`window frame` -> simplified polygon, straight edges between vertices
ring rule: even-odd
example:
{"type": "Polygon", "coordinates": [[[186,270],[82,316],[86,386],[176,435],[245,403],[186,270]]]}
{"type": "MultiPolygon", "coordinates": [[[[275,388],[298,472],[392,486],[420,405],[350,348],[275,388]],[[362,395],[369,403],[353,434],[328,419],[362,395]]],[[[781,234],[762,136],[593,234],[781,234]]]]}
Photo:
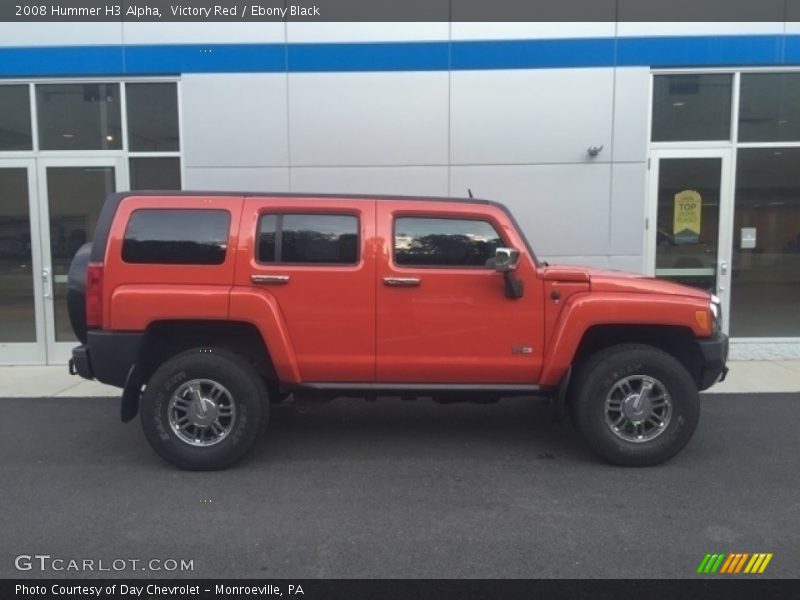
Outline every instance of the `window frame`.
{"type": "Polygon", "coordinates": [[[398,263],[396,259],[396,248],[395,243],[397,232],[397,220],[405,218],[413,218],[435,220],[468,221],[484,222],[491,226],[502,243],[502,247],[510,247],[507,239],[496,221],[489,216],[478,216],[449,213],[426,214],[422,213],[395,213],[392,218],[391,253],[391,262],[393,267],[399,269],[410,269],[461,270],[479,272],[495,272],[494,267],[474,265],[406,265],[398,263]]]}
{"type": "Polygon", "coordinates": [[[111,157],[123,159],[120,170],[124,185],[120,189],[130,188],[129,165],[129,158],[151,158],[170,157],[179,158],[180,164],[181,190],[186,183],[186,167],[184,157],[185,136],[182,103],[183,89],[181,77],[173,75],[158,76],[97,76],[75,77],[15,77],[0,81],[0,85],[25,85],[28,89],[32,141],[33,147],[27,150],[0,150],[0,159],[75,158],[107,158],[111,157]],[[119,84],[122,90],[120,99],[122,148],[113,150],[42,150],[39,145],[38,108],[36,98],[36,86],[46,84],[83,84],[105,83],[119,84]],[[128,143],[127,110],[127,98],[126,87],[127,83],[171,83],[176,86],[178,105],[178,120],[179,150],[154,152],[140,151],[130,151],[128,143]]]}
{"type": "Polygon", "coordinates": [[[653,68],[650,72],[649,93],[649,101],[647,109],[648,118],[647,137],[648,143],[652,148],[661,145],[712,145],[729,144],[735,141],[738,134],[738,127],[739,71],[732,69],[657,69],[653,68]],[[729,117],[727,126],[728,136],[723,138],[706,138],[691,140],[682,139],[668,140],[657,140],[653,139],[656,114],[655,106],[656,92],[656,80],[662,78],[688,76],[701,76],[708,75],[730,76],[730,82],[731,88],[728,103],[729,117]]]}
{"type": "MultiPolygon", "coordinates": [[[[126,104],[125,96],[126,92],[124,82],[120,80],[87,79],[78,81],[45,80],[33,82],[31,90],[32,96],[32,108],[35,112],[36,124],[34,130],[37,137],[34,149],[44,154],[50,154],[64,156],[80,156],[79,152],[85,155],[107,156],[113,153],[120,154],[127,152],[127,139],[126,124],[127,116],[125,108],[126,104]],[[118,147],[61,148],[43,147],[43,121],[40,100],[40,94],[45,88],[59,86],[106,86],[110,88],[116,88],[117,100],[114,104],[115,111],[110,113],[106,118],[105,126],[110,128],[112,116],[117,116],[119,120],[118,124],[119,130],[118,140],[111,138],[113,142],[118,143],[118,147]]],[[[103,123],[100,117],[98,134],[102,135],[103,123]]],[[[105,111],[99,110],[100,116],[105,111]]]]}
{"type": "Polygon", "coordinates": [[[124,230],[120,240],[119,260],[125,265],[140,266],[154,266],[177,267],[183,268],[194,267],[204,268],[223,267],[229,260],[229,252],[231,245],[231,225],[233,221],[232,215],[230,211],[223,208],[206,208],[147,207],[133,209],[128,215],[124,230]],[[226,229],[227,233],[222,262],[206,263],[164,262],[136,262],[125,260],[125,246],[129,229],[136,213],[151,212],[167,212],[190,212],[194,213],[203,212],[210,212],[223,213],[227,219],[227,225],[226,229]]]}
{"type": "Polygon", "coordinates": [[[332,211],[294,211],[285,209],[275,210],[266,209],[258,213],[255,230],[253,253],[253,259],[258,266],[270,267],[279,266],[283,268],[288,267],[317,267],[330,268],[355,267],[360,265],[362,261],[362,245],[363,237],[361,213],[354,211],[340,210],[332,211]],[[282,226],[282,218],[287,215],[296,216],[324,216],[351,217],[356,219],[356,256],[354,262],[286,262],[277,260],[269,262],[262,261],[259,255],[259,250],[261,230],[261,224],[264,218],[271,216],[276,216],[275,242],[276,250],[276,259],[282,254],[281,247],[283,230],[278,228],[278,222],[277,217],[281,217],[280,222],[282,226]]]}
{"type": "Polygon", "coordinates": [[[2,81],[2,87],[21,87],[26,90],[27,100],[28,132],[30,136],[30,148],[0,149],[0,158],[4,158],[9,157],[13,158],[19,155],[27,158],[34,152],[38,151],[38,128],[36,122],[38,116],[34,106],[35,100],[35,96],[30,83],[12,80],[2,81]]]}

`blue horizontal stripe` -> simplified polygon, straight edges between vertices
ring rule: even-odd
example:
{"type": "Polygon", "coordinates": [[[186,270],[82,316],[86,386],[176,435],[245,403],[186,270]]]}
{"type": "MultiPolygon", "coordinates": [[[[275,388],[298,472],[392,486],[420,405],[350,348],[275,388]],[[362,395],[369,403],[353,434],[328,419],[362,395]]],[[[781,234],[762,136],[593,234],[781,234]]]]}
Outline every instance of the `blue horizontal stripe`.
{"type": "Polygon", "coordinates": [[[454,42],[452,46],[452,69],[457,70],[541,68],[591,67],[614,66],[615,38],[600,38],[598,39],[480,41],[454,42]]]}
{"type": "Polygon", "coordinates": [[[288,44],[288,71],[293,72],[394,71],[424,71],[447,70],[449,65],[449,42],[414,42],[412,43],[331,43],[309,44],[288,44]]]}
{"type": "Polygon", "coordinates": [[[282,44],[225,44],[203,45],[193,44],[189,45],[125,46],[125,74],[164,74],[222,72],[283,72],[286,67],[286,47],[282,44]]]}
{"type": "Polygon", "coordinates": [[[124,74],[124,46],[73,46],[70,47],[0,48],[0,76],[10,77],[23,76],[83,75],[124,74]]]}
{"type": "Polygon", "coordinates": [[[173,74],[188,73],[262,72],[438,71],[455,70],[637,66],[664,67],[702,67],[748,65],[785,65],[800,64],[800,35],[734,35],[730,36],[707,36],[480,41],[272,44],[200,44],[0,48],[0,77],[173,74]]]}
{"type": "Polygon", "coordinates": [[[618,38],[617,66],[627,66],[642,65],[657,67],[674,66],[721,66],[744,65],[777,65],[782,63],[785,35],[759,35],[743,36],[703,36],[636,38],[618,38]]]}

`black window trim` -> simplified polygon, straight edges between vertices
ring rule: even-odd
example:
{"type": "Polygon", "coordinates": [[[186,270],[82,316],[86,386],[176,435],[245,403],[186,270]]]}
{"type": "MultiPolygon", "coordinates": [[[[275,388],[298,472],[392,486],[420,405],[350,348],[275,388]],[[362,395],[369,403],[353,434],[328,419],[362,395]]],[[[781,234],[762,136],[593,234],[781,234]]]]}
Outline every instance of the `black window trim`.
{"type": "Polygon", "coordinates": [[[268,207],[258,212],[256,223],[253,253],[256,264],[267,267],[278,266],[282,268],[303,267],[343,268],[352,267],[358,267],[362,261],[361,247],[363,238],[361,213],[357,211],[323,211],[313,210],[304,212],[287,209],[272,210],[268,207]],[[357,223],[356,234],[356,258],[354,262],[343,263],[339,262],[284,262],[280,260],[282,252],[283,217],[287,215],[294,216],[329,216],[354,217],[357,223]],[[261,221],[268,216],[276,216],[275,243],[275,254],[276,260],[268,262],[261,261],[258,250],[261,230],[261,221]]]}
{"type": "Polygon", "coordinates": [[[128,215],[122,237],[119,252],[119,258],[121,262],[127,265],[138,266],[149,266],[156,265],[166,267],[191,268],[206,268],[221,267],[225,266],[228,261],[230,256],[229,252],[231,235],[231,226],[233,222],[231,211],[224,208],[192,208],[176,207],[143,207],[133,209],[128,215]],[[227,237],[225,241],[223,261],[217,263],[203,263],[151,262],[134,262],[126,261],[124,257],[124,251],[125,243],[131,222],[134,216],[138,212],[155,212],[157,211],[169,211],[173,212],[178,211],[197,212],[204,211],[225,213],[228,219],[227,228],[227,237]]]}
{"type": "Polygon", "coordinates": [[[438,220],[446,220],[477,221],[489,224],[494,230],[504,247],[509,247],[508,241],[501,231],[498,230],[497,223],[489,217],[485,217],[469,215],[463,215],[451,213],[424,214],[414,213],[394,213],[392,217],[391,258],[392,267],[398,269],[426,269],[449,270],[455,269],[469,271],[494,271],[493,267],[474,265],[402,265],[397,263],[396,258],[396,249],[395,245],[396,235],[397,220],[403,218],[416,218],[438,220]]]}

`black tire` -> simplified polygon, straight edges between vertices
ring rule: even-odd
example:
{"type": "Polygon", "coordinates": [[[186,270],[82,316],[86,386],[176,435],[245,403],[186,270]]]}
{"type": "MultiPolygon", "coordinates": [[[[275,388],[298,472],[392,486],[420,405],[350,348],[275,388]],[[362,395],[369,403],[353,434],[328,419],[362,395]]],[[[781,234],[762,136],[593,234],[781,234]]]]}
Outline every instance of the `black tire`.
{"type": "Polygon", "coordinates": [[[250,363],[240,356],[222,349],[205,347],[188,350],[172,357],[159,367],[150,379],[142,396],[140,413],[142,427],[149,443],[162,458],[183,469],[194,470],[214,470],[227,468],[241,459],[253,446],[266,423],[269,409],[268,393],[262,378],[250,363]],[[185,384],[196,379],[217,382],[229,392],[229,402],[235,406],[234,417],[230,420],[228,433],[218,442],[207,446],[197,446],[181,439],[169,424],[170,399],[185,384]]]}
{"type": "MultiPolygon", "coordinates": [[[[626,466],[649,466],[659,464],[673,457],[687,444],[697,426],[699,415],[699,394],[695,382],[684,366],[673,356],[654,347],[642,344],[622,344],[607,348],[590,357],[579,369],[572,387],[571,407],[576,427],[594,451],[611,463],[626,466]],[[615,386],[630,376],[635,387],[639,375],[654,379],[668,393],[671,404],[669,420],[663,428],[648,424],[654,437],[645,441],[630,441],[620,436],[637,434],[632,425],[616,434],[606,420],[606,398],[615,386]]],[[[612,413],[611,420],[623,415],[621,407],[618,413],[612,413]]]]}

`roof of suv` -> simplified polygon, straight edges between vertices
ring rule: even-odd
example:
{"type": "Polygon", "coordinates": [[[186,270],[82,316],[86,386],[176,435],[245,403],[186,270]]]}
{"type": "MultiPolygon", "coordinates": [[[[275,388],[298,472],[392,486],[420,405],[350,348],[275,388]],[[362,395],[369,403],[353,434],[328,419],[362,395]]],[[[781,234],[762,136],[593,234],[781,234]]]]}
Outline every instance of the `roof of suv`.
{"type": "Polygon", "coordinates": [[[459,202],[483,204],[496,204],[486,199],[455,197],[410,195],[330,193],[271,192],[257,191],[225,191],[203,190],[148,190],[146,191],[129,191],[110,194],[107,201],[119,203],[122,199],[132,196],[191,196],[247,197],[306,198],[347,199],[382,200],[428,201],[441,202],[459,202]]]}

